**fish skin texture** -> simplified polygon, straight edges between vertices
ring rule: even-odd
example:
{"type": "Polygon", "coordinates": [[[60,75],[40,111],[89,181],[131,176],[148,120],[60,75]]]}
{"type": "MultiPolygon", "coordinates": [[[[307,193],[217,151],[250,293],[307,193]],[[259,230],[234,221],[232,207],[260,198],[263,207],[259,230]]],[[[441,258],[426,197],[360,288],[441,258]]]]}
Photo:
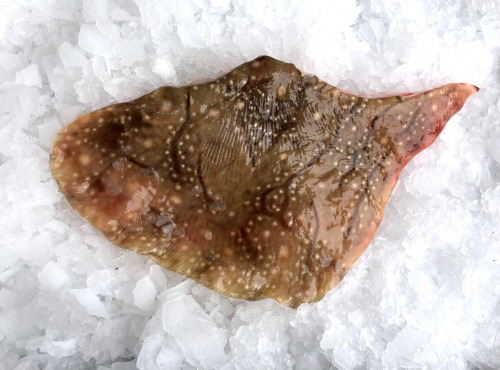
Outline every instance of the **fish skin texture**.
{"type": "Polygon", "coordinates": [[[271,298],[284,306],[295,308],[302,304],[318,301],[340,282],[371,241],[382,219],[384,208],[403,168],[416,154],[433,143],[448,121],[479,88],[461,83],[443,86],[417,95],[367,99],[343,92],[313,76],[303,74],[293,65],[264,56],[242,65],[214,81],[192,86],[160,88],[131,102],[115,104],[80,117],[58,133],[51,156],[51,169],[61,191],[75,210],[116,245],[146,255],[160,266],[185,276],[223,295],[249,300],[271,298]]]}

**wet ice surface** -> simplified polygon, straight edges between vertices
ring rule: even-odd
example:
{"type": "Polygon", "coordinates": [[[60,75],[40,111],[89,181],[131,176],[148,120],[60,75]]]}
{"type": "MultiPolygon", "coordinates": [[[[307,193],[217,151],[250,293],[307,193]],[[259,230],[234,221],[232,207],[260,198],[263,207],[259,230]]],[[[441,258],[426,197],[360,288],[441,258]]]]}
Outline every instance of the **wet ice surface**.
{"type": "Polygon", "coordinates": [[[222,1],[187,1],[157,5],[155,1],[95,2],[60,1],[46,2],[28,1],[3,7],[0,13],[0,221],[0,357],[7,368],[28,369],[36,366],[114,369],[239,368],[271,367],[322,368],[384,367],[481,368],[499,367],[499,308],[500,140],[500,102],[499,98],[500,16],[495,2],[479,1],[456,4],[415,1],[366,4],[319,2],[245,5],[222,1]],[[181,85],[219,75],[263,53],[290,62],[335,86],[353,93],[375,96],[426,90],[450,82],[469,82],[482,88],[449,123],[434,145],[417,156],[403,172],[374,241],[341,284],[317,304],[301,306],[297,311],[283,308],[270,301],[248,302],[228,299],[162,269],[141,256],[116,248],[77,215],[58,191],[48,167],[49,151],[57,131],[81,114],[115,102],[130,100],[165,84],[181,85]]]}

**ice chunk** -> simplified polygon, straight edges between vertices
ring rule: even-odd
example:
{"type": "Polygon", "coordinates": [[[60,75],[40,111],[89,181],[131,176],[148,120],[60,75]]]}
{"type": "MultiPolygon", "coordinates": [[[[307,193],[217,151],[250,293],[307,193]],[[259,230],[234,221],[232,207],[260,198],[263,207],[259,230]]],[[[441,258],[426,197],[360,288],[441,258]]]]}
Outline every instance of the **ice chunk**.
{"type": "Polygon", "coordinates": [[[114,51],[121,59],[121,63],[125,66],[130,66],[145,58],[146,58],[145,43],[139,40],[129,40],[121,39],[114,42],[114,51]]]}
{"type": "Polygon", "coordinates": [[[27,67],[21,71],[16,74],[16,83],[27,86],[42,87],[42,83],[39,72],[38,65],[32,64],[27,67]]]}
{"type": "Polygon", "coordinates": [[[492,213],[496,213],[500,215],[500,184],[493,189],[490,189],[484,193],[483,197],[482,198],[484,208],[488,210],[488,211],[492,213]]]}
{"type": "Polygon", "coordinates": [[[106,308],[103,303],[96,294],[87,288],[82,289],[71,289],[70,292],[77,300],[80,304],[86,307],[87,312],[91,315],[105,318],[109,316],[109,314],[106,308]]]}
{"type": "MultiPolygon", "coordinates": [[[[17,295],[9,289],[4,287],[0,288],[0,306],[3,310],[7,310],[11,308],[11,307],[15,307],[17,302],[17,295]]],[[[0,280],[1,281],[4,279],[0,280]]]]}
{"type": "Polygon", "coordinates": [[[369,23],[365,22],[360,26],[359,33],[361,39],[366,42],[370,44],[374,44],[376,41],[376,37],[373,29],[369,23]]]}
{"type": "Polygon", "coordinates": [[[482,32],[485,42],[489,49],[496,48],[500,47],[500,19],[496,18],[496,19],[489,14],[485,13],[486,15],[479,21],[482,26],[482,32]]]}
{"type": "Polygon", "coordinates": [[[4,69],[5,71],[18,70],[20,69],[19,66],[23,64],[23,59],[21,55],[19,54],[3,52],[4,51],[0,52],[0,68],[4,69]]]}
{"type": "Polygon", "coordinates": [[[88,66],[88,60],[85,55],[85,54],[80,48],[74,47],[68,42],[65,42],[58,47],[58,53],[61,60],[66,68],[77,67],[82,68],[88,66]]]}
{"type": "Polygon", "coordinates": [[[162,317],[163,329],[174,336],[180,346],[185,354],[188,361],[195,366],[203,366],[209,368],[218,368],[223,364],[226,358],[224,350],[227,340],[227,333],[226,329],[218,328],[212,319],[191,296],[184,295],[165,302],[162,309],[162,317]]]}
{"type": "Polygon", "coordinates": [[[108,296],[115,297],[122,282],[121,282],[115,269],[116,268],[110,269],[96,269],[89,273],[87,280],[87,283],[90,289],[95,293],[100,295],[104,295],[108,296]]]}
{"type": "Polygon", "coordinates": [[[386,31],[385,27],[384,22],[381,18],[373,18],[368,21],[368,22],[377,40],[378,41],[384,40],[383,39],[386,31]]]}
{"type": "Polygon", "coordinates": [[[112,50],[112,44],[111,40],[107,39],[106,36],[101,33],[94,24],[83,24],[80,29],[78,37],[78,44],[82,49],[94,54],[105,57],[110,57],[113,55],[112,50]]]}
{"type": "Polygon", "coordinates": [[[78,338],[72,338],[65,340],[52,340],[46,339],[43,344],[40,348],[42,351],[47,353],[55,357],[60,358],[66,356],[74,355],[77,351],[78,338]]]}
{"type": "Polygon", "coordinates": [[[108,0],[88,0],[83,3],[83,16],[86,22],[93,22],[107,18],[108,10],[108,0]]]}
{"type": "Polygon", "coordinates": [[[289,335],[287,318],[286,314],[282,312],[276,312],[269,303],[265,305],[255,305],[255,307],[241,308],[235,313],[237,318],[245,321],[249,321],[248,325],[244,325],[240,326],[230,341],[231,347],[234,354],[238,355],[235,364],[237,368],[248,366],[246,357],[254,357],[252,364],[256,368],[271,368],[277,363],[282,363],[289,368],[295,364],[295,360],[288,352],[289,347],[291,340],[291,336],[289,335]],[[266,306],[271,309],[266,312],[261,312],[266,306]]]}
{"type": "MultiPolygon", "coordinates": [[[[420,352],[425,346],[429,345],[429,334],[410,326],[405,326],[396,336],[393,341],[388,343],[385,353],[386,360],[395,363],[393,362],[406,363],[400,361],[416,352],[420,352]]],[[[410,366],[411,362],[406,364],[406,366],[410,366]]]]}
{"type": "Polygon", "coordinates": [[[489,153],[490,151],[492,157],[496,162],[500,164],[500,138],[490,138],[488,141],[488,145],[489,153]]]}
{"type": "Polygon", "coordinates": [[[173,66],[168,60],[163,59],[159,59],[155,61],[154,72],[161,76],[161,77],[167,81],[171,80],[174,75],[175,77],[175,70],[173,66]]]}
{"type": "Polygon", "coordinates": [[[52,231],[57,234],[65,234],[69,230],[69,226],[66,224],[58,220],[55,219],[50,221],[44,226],[51,231],[52,231]]]}
{"type": "Polygon", "coordinates": [[[184,358],[182,350],[173,337],[162,333],[158,333],[147,337],[144,341],[139,355],[137,361],[137,368],[143,370],[168,370],[181,369],[184,358]]]}
{"type": "Polygon", "coordinates": [[[166,288],[167,288],[169,280],[167,280],[164,270],[157,265],[152,265],[150,268],[149,273],[151,278],[154,283],[155,286],[158,287],[158,291],[162,291],[166,288]]]}
{"type": "Polygon", "coordinates": [[[52,146],[55,137],[57,133],[62,127],[61,123],[57,119],[52,119],[44,122],[38,126],[39,136],[40,141],[45,147],[49,148],[52,146]]]}
{"type": "Polygon", "coordinates": [[[232,0],[210,0],[210,2],[213,7],[227,9],[230,7],[231,1],[232,0]]]}
{"type": "Polygon", "coordinates": [[[53,291],[58,290],[69,282],[69,278],[65,271],[54,262],[48,262],[38,274],[38,280],[42,289],[53,291]]]}
{"type": "Polygon", "coordinates": [[[138,281],[133,291],[134,301],[136,306],[143,310],[148,310],[152,307],[157,295],[157,289],[153,281],[150,276],[145,276],[138,281]]]}

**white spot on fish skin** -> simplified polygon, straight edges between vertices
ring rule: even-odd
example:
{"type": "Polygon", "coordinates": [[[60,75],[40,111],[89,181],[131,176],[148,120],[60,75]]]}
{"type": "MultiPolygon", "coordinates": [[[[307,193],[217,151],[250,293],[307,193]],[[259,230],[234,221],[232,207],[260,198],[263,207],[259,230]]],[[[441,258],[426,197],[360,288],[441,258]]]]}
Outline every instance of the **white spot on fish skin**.
{"type": "Polygon", "coordinates": [[[174,195],[170,197],[170,201],[174,204],[177,205],[182,204],[182,200],[179,196],[175,195],[174,195]]]}
{"type": "Polygon", "coordinates": [[[146,149],[150,149],[153,145],[153,140],[149,139],[147,139],[143,141],[142,144],[146,149]]]}
{"type": "Polygon", "coordinates": [[[162,111],[168,113],[172,111],[173,107],[173,103],[169,100],[164,100],[161,106],[162,111]]]}
{"type": "Polygon", "coordinates": [[[286,92],[285,88],[281,84],[277,87],[276,92],[276,94],[278,98],[280,98],[284,97],[284,96],[286,92]]]}
{"type": "Polygon", "coordinates": [[[86,166],[90,164],[91,163],[91,159],[89,155],[87,154],[81,154],[79,157],[79,161],[81,165],[86,166]]]}

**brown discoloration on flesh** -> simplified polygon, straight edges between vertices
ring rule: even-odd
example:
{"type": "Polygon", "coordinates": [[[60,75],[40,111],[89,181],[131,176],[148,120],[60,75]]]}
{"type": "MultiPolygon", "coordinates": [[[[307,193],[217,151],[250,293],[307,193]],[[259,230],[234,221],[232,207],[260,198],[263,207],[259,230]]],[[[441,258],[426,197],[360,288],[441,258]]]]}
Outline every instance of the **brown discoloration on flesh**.
{"type": "Polygon", "coordinates": [[[343,92],[312,76],[304,76],[293,66],[265,56],[243,65],[217,80],[199,85],[178,88],[164,87],[131,102],[113,105],[80,117],[59,133],[52,152],[51,168],[63,194],[78,212],[115,244],[148,256],[163,267],[188,277],[224,295],[251,300],[273,298],[282,305],[293,307],[320,299],[341,280],[369,243],[381,220],[384,207],[403,167],[414,155],[432,143],[450,118],[478,88],[465,84],[453,84],[411,97],[398,96],[381,99],[364,99],[343,92]]]}

